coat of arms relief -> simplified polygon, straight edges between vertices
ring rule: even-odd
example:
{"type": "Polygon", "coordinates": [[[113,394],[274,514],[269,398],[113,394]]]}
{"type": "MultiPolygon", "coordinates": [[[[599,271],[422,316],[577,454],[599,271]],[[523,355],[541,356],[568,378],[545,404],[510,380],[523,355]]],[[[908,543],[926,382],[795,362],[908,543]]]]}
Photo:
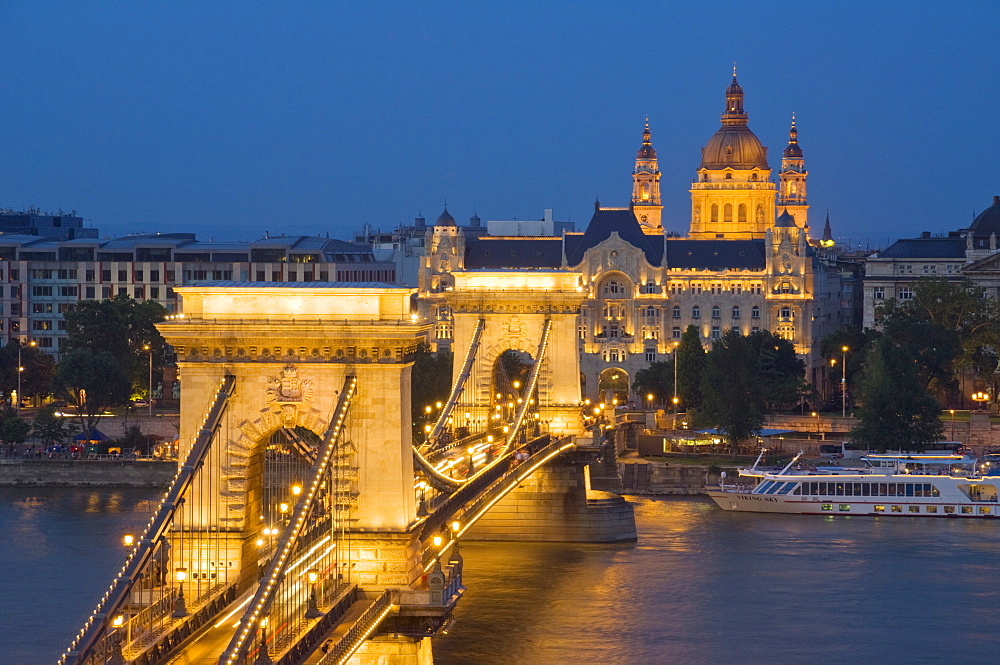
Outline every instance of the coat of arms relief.
{"type": "Polygon", "coordinates": [[[280,377],[269,377],[266,394],[268,403],[278,409],[282,423],[285,427],[294,427],[298,417],[298,404],[313,401],[314,391],[311,379],[299,379],[295,366],[289,365],[283,369],[280,377]]]}

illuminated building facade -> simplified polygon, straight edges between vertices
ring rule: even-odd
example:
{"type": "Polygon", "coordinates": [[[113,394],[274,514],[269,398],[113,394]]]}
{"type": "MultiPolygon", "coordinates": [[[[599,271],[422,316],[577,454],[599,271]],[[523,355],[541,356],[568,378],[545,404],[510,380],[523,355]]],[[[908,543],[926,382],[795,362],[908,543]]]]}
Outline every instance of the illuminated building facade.
{"type": "Polygon", "coordinates": [[[668,359],[685,328],[694,324],[707,346],[732,327],[746,334],[765,329],[791,341],[807,365],[807,378],[816,383],[822,378],[822,359],[814,358],[819,338],[845,323],[840,307],[841,273],[820,258],[808,235],[805,163],[793,120],[776,187],[767,162],[767,150],[749,128],[743,90],[735,76],[726,91],[722,127],[707,141],[690,190],[692,209],[687,235],[665,232],[659,183],[660,173],[648,123],[634,164],[631,202],[627,208],[602,207],[597,201],[591,222],[584,233],[564,233],[559,237],[468,237],[451,221],[439,219],[427,234],[427,249],[419,291],[425,315],[435,320],[435,343],[447,346],[453,334],[445,294],[455,287],[450,271],[560,269],[576,273],[580,290],[587,296],[578,315],[578,348],[584,396],[601,400],[611,393],[625,397],[636,372],[654,362],[668,359]]]}

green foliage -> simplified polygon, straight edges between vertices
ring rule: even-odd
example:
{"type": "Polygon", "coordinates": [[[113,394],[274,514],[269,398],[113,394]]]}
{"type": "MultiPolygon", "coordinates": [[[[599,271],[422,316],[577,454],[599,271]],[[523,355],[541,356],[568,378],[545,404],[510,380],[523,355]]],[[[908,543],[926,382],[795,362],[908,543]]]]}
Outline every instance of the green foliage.
{"type": "Polygon", "coordinates": [[[633,391],[640,396],[645,405],[648,401],[645,397],[651,393],[654,397],[653,403],[668,404],[673,395],[674,369],[674,358],[669,360],[650,363],[648,367],[637,371],[632,386],[633,391]]]}
{"type": "Polygon", "coordinates": [[[21,389],[24,396],[43,396],[48,394],[55,363],[51,356],[35,346],[25,345],[21,346],[19,341],[13,339],[10,344],[0,349],[0,390],[5,397],[9,397],[12,391],[18,388],[18,352],[20,348],[21,366],[25,369],[21,373],[21,389]]]}
{"type": "Polygon", "coordinates": [[[452,352],[440,351],[434,353],[426,343],[421,343],[415,352],[411,378],[411,408],[412,418],[415,423],[424,417],[424,410],[426,405],[432,405],[439,401],[444,402],[450,394],[454,359],[452,352]]]}
{"type": "Polygon", "coordinates": [[[110,299],[98,301],[81,301],[74,310],[64,314],[68,335],[64,349],[68,351],[83,349],[111,354],[126,371],[134,394],[145,396],[148,390],[149,352],[144,346],[151,347],[154,370],[163,366],[164,341],[154,325],[164,320],[167,311],[155,301],[137,301],[125,295],[119,295],[110,299]]]}
{"type": "Polygon", "coordinates": [[[138,425],[134,424],[126,429],[123,437],[119,438],[118,442],[123,451],[127,449],[131,449],[144,454],[149,454],[149,437],[143,433],[138,425]]]}
{"type": "Polygon", "coordinates": [[[805,365],[797,356],[791,342],[766,331],[755,332],[743,337],[737,329],[727,329],[706,356],[701,388],[703,399],[696,419],[700,425],[716,428],[725,433],[731,444],[736,444],[753,436],[763,427],[765,416],[777,410],[790,408],[799,402],[810,389],[804,378],[805,365]]]}
{"type": "Polygon", "coordinates": [[[732,445],[745,440],[763,428],[766,404],[763,398],[764,379],[761,370],[758,351],[737,329],[727,329],[720,339],[714,341],[711,351],[706,355],[701,387],[702,399],[698,414],[698,424],[719,429],[732,445]]]}
{"type": "Polygon", "coordinates": [[[920,368],[920,376],[925,385],[939,394],[954,396],[959,388],[955,375],[956,370],[971,368],[985,381],[992,381],[1000,350],[1000,301],[994,298],[985,298],[983,289],[966,279],[959,282],[951,282],[942,278],[917,280],[914,284],[914,297],[906,301],[889,300],[878,312],[883,332],[910,349],[916,357],[920,368]]]}
{"type": "Polygon", "coordinates": [[[61,442],[71,435],[78,431],[74,424],[67,419],[56,415],[56,408],[48,404],[37,411],[32,424],[32,434],[42,440],[45,445],[61,442]]]}
{"type": "Polygon", "coordinates": [[[0,414],[0,439],[4,444],[13,445],[23,443],[26,439],[31,429],[30,423],[19,416],[13,407],[6,406],[0,414]]]}
{"type": "Polygon", "coordinates": [[[680,400],[679,409],[684,410],[698,409],[702,403],[701,380],[705,363],[705,353],[698,330],[694,325],[690,325],[682,334],[680,343],[675,352],[675,356],[678,363],[677,373],[678,395],[680,400]]]}
{"type": "Polygon", "coordinates": [[[93,351],[82,347],[65,354],[56,369],[52,383],[55,394],[64,399],[74,408],[80,421],[82,431],[89,431],[96,427],[101,413],[111,406],[123,404],[128,398],[130,393],[130,381],[127,368],[121,363],[119,357],[108,351],[93,351]]]}
{"type": "Polygon", "coordinates": [[[942,439],[943,425],[940,420],[940,406],[924,387],[919,376],[919,366],[911,351],[888,336],[884,336],[866,352],[864,366],[859,378],[858,395],[860,406],[857,411],[858,423],[851,431],[851,437],[857,443],[876,451],[895,450],[920,450],[928,443],[942,439]]]}

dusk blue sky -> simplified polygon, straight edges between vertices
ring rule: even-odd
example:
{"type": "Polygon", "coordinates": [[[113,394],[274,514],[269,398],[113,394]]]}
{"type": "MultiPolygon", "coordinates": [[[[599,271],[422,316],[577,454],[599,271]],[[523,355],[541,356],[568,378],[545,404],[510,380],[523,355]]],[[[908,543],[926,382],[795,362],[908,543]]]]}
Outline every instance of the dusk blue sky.
{"type": "Polygon", "coordinates": [[[422,212],[431,221],[447,206],[462,224],[476,211],[484,219],[538,219],[546,208],[585,227],[597,196],[604,205],[627,205],[631,189],[631,170],[647,113],[660,162],[666,229],[686,232],[690,218],[689,186],[707,139],[718,129],[732,63],[737,61],[751,127],[769,149],[770,165],[776,172],[792,112],[796,112],[809,175],[808,192],[815,235],[829,209],[835,236],[876,246],[890,239],[963,227],[1000,192],[1000,88],[997,84],[1000,2],[974,2],[464,3],[48,2],[8,0],[0,4],[3,103],[0,107],[0,207],[76,210],[106,236],[137,232],[197,232],[200,239],[253,240],[268,232],[348,238],[365,223],[386,231],[422,212]]]}

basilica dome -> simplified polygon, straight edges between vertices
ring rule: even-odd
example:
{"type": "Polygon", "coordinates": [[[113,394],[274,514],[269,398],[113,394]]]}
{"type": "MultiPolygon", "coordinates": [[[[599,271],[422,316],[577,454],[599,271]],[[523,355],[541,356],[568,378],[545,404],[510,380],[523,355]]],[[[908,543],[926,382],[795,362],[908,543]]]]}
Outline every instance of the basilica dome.
{"type": "Polygon", "coordinates": [[[726,109],[722,116],[722,126],[713,136],[702,150],[702,161],[699,168],[714,170],[729,168],[740,170],[750,170],[755,168],[768,169],[766,149],[748,126],[748,116],[743,107],[743,91],[734,74],[733,80],[726,91],[726,109]]]}

